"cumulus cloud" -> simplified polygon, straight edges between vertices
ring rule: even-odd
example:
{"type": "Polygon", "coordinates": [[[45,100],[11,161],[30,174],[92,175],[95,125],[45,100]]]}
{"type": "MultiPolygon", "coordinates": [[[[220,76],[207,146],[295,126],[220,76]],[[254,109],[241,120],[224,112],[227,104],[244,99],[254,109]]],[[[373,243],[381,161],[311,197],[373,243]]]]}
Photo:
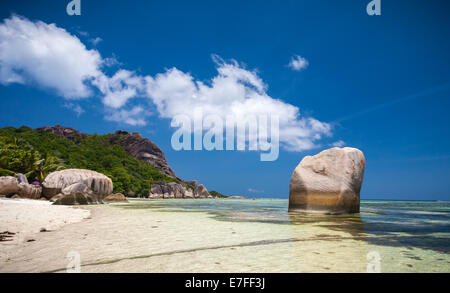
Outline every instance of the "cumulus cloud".
{"type": "Polygon", "coordinates": [[[304,58],[299,55],[296,55],[292,56],[290,61],[288,65],[292,70],[296,71],[300,71],[307,68],[309,64],[309,62],[304,58]]]}
{"type": "MultiPolygon", "coordinates": [[[[171,119],[180,114],[195,119],[196,109],[202,109],[203,117],[212,114],[225,119],[230,115],[238,121],[248,122],[250,117],[278,117],[280,143],[286,150],[295,151],[310,149],[316,146],[316,142],[323,137],[331,134],[331,126],[312,117],[302,116],[298,107],[272,97],[267,93],[268,87],[256,70],[249,70],[234,60],[226,61],[215,55],[212,57],[218,73],[209,80],[197,80],[193,76],[174,67],[153,76],[144,76],[132,71],[119,68],[112,76],[108,76],[103,70],[106,66],[119,65],[115,57],[103,59],[97,50],[90,50],[75,36],[53,24],[47,24],[40,21],[33,22],[20,16],[12,16],[0,24],[0,82],[4,84],[17,83],[34,85],[54,90],[59,95],[67,99],[82,98],[99,95],[105,107],[105,119],[135,126],[146,126],[146,118],[150,112],[147,107],[130,105],[153,103],[160,117],[171,119]],[[131,103],[135,98],[137,102],[131,103]]],[[[293,69],[301,69],[307,66],[307,61],[298,55],[291,61],[293,69]]],[[[82,114],[82,109],[72,105],[74,110],[82,114]]]]}
{"type": "Polygon", "coordinates": [[[212,56],[217,68],[217,75],[206,83],[195,79],[188,73],[183,72],[175,68],[168,69],[166,72],[158,74],[154,77],[146,76],[146,87],[147,95],[156,106],[161,118],[172,118],[178,115],[184,115],[196,120],[194,109],[201,109],[203,116],[212,115],[220,116],[224,121],[229,115],[240,121],[246,121],[250,117],[264,116],[268,117],[275,116],[279,118],[279,135],[281,144],[286,150],[296,151],[308,149],[315,147],[314,141],[319,139],[323,136],[331,133],[330,125],[310,117],[301,117],[299,108],[267,95],[267,86],[258,75],[256,71],[251,71],[246,69],[234,60],[226,62],[216,56],[212,56]]]}
{"type": "Polygon", "coordinates": [[[125,105],[129,99],[140,96],[144,89],[144,78],[138,75],[131,71],[120,69],[111,77],[108,77],[104,75],[99,76],[99,77],[91,82],[102,92],[103,96],[103,102],[106,106],[117,109],[125,105]]]}
{"type": "Polygon", "coordinates": [[[54,90],[60,95],[66,98],[84,98],[93,94],[88,84],[90,80],[102,74],[99,69],[102,63],[102,58],[96,50],[88,50],[80,40],[63,29],[58,27],[54,24],[49,24],[39,21],[33,22],[19,16],[12,16],[0,24],[0,82],[5,85],[11,83],[32,84],[54,90]]]}

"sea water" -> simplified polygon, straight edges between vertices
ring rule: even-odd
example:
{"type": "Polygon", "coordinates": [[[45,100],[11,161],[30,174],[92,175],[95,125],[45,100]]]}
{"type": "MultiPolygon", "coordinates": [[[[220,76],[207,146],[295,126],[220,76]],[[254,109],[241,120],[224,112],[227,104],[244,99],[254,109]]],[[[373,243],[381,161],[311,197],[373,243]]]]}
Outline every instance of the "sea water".
{"type": "Polygon", "coordinates": [[[170,254],[179,265],[186,264],[182,271],[241,272],[450,272],[450,202],[428,201],[384,201],[366,200],[361,202],[361,213],[350,215],[313,215],[288,213],[288,199],[177,199],[143,200],[138,199],[117,208],[146,210],[150,213],[162,213],[174,220],[183,218],[183,222],[177,226],[182,230],[182,239],[187,245],[192,244],[191,249],[176,251],[170,254]],[[179,225],[187,225],[184,229],[179,225]]]}

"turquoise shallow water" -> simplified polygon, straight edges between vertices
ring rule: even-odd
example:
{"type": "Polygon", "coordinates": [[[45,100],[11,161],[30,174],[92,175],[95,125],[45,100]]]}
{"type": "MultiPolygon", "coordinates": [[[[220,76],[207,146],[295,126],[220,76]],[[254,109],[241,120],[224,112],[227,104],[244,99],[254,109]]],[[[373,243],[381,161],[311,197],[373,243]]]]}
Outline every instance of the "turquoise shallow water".
{"type": "MultiPolygon", "coordinates": [[[[357,271],[365,270],[367,253],[374,251],[383,257],[383,272],[450,272],[450,202],[434,201],[384,201],[366,200],[361,202],[361,213],[352,215],[317,215],[291,214],[287,212],[288,199],[231,199],[207,199],[199,200],[171,199],[169,200],[133,200],[130,204],[120,207],[126,209],[148,209],[153,212],[171,213],[175,216],[180,213],[207,214],[212,221],[234,223],[248,229],[247,235],[252,235],[252,229],[266,229],[282,237],[289,234],[288,240],[298,244],[291,246],[279,244],[275,249],[280,253],[305,259],[305,255],[311,255],[311,263],[318,261],[314,254],[321,255],[328,254],[326,260],[332,265],[339,261],[343,264],[335,268],[345,271],[353,270],[351,265],[345,266],[346,258],[351,257],[359,259],[357,263],[360,267],[357,271]],[[340,257],[330,258],[341,253],[340,257]],[[342,237],[337,240],[335,236],[342,237]],[[308,244],[303,240],[308,239],[308,244]]],[[[282,264],[275,260],[271,263],[275,268],[278,264],[281,270],[282,264]]],[[[297,268],[308,271],[311,264],[297,268]]]]}

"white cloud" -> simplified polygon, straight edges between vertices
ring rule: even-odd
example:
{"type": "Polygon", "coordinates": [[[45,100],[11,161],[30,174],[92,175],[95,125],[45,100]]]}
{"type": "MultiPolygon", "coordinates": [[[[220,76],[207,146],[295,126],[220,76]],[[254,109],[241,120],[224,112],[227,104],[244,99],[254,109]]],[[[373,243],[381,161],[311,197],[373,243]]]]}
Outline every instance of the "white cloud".
{"type": "Polygon", "coordinates": [[[146,112],[143,107],[139,106],[136,106],[129,110],[121,109],[123,110],[111,110],[109,115],[104,117],[107,120],[122,123],[128,124],[134,126],[144,126],[146,125],[145,116],[147,116],[146,112]]]}
{"type": "Polygon", "coordinates": [[[75,112],[77,116],[78,117],[85,112],[83,108],[80,105],[72,103],[66,103],[62,106],[64,107],[71,110],[75,112]]]}
{"type": "Polygon", "coordinates": [[[345,146],[345,142],[341,140],[340,140],[338,141],[337,141],[331,144],[331,146],[336,147],[341,147],[345,146]]]}
{"type": "Polygon", "coordinates": [[[309,64],[309,62],[304,58],[299,55],[296,55],[292,56],[290,61],[288,65],[291,69],[296,71],[300,71],[307,68],[309,64]]]}
{"type": "Polygon", "coordinates": [[[104,41],[99,37],[95,37],[97,38],[93,38],[89,40],[94,46],[96,46],[102,41],[104,41]]]}
{"type": "MultiPolygon", "coordinates": [[[[202,108],[204,116],[215,114],[225,119],[229,114],[240,121],[247,121],[248,117],[269,116],[279,116],[279,133],[281,146],[290,151],[299,151],[314,148],[321,137],[332,134],[330,125],[314,118],[301,116],[299,108],[272,97],[267,92],[268,86],[261,78],[256,70],[249,70],[234,60],[226,62],[214,54],[213,59],[217,68],[217,75],[206,81],[196,80],[191,74],[181,71],[174,67],[154,76],[142,76],[133,71],[119,69],[111,78],[101,70],[115,62],[117,58],[103,59],[97,50],[88,50],[78,38],[53,24],[47,24],[39,21],[33,22],[18,16],[12,16],[0,24],[0,82],[4,84],[16,83],[29,84],[54,90],[64,98],[83,98],[99,94],[105,107],[106,115],[105,119],[135,126],[144,126],[149,112],[142,106],[135,106],[130,109],[130,99],[148,99],[155,105],[160,117],[170,119],[178,115],[185,115],[194,118],[196,108],[202,108]]],[[[292,65],[304,67],[305,61],[299,65],[292,65]]]]}
{"type": "Polygon", "coordinates": [[[84,98],[90,96],[92,92],[87,84],[91,79],[103,74],[98,70],[103,61],[100,55],[96,50],[88,50],[80,40],[63,29],[59,28],[54,24],[47,24],[40,21],[32,22],[20,16],[12,16],[0,24],[0,82],[4,84],[16,83],[31,84],[54,90],[60,95],[66,98],[84,98]]]}
{"type": "Polygon", "coordinates": [[[206,83],[195,79],[189,74],[174,68],[169,69],[165,72],[158,74],[154,77],[146,76],[147,95],[155,104],[161,117],[166,118],[172,118],[177,115],[186,115],[192,119],[196,118],[194,109],[201,108],[204,116],[209,115],[218,115],[224,119],[230,115],[241,121],[246,121],[247,117],[272,116],[279,116],[280,126],[279,133],[281,145],[287,150],[298,151],[315,147],[314,141],[319,139],[324,135],[330,135],[330,125],[309,117],[300,117],[300,112],[298,107],[292,105],[271,97],[266,92],[267,86],[258,75],[256,71],[248,71],[233,60],[227,63],[216,56],[212,56],[216,63],[218,74],[206,83]]]}
{"type": "Polygon", "coordinates": [[[122,69],[118,71],[110,78],[104,75],[100,76],[92,82],[104,95],[103,102],[106,106],[117,109],[125,105],[129,99],[140,96],[144,89],[144,78],[135,74],[135,73],[130,71],[122,69]]]}

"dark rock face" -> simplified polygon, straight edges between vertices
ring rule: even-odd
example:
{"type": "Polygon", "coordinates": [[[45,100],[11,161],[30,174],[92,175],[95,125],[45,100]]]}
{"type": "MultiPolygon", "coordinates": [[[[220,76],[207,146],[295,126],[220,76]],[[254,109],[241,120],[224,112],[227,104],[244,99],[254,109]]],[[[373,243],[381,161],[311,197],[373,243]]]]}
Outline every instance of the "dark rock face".
{"type": "Polygon", "coordinates": [[[50,126],[38,128],[35,130],[49,132],[57,135],[63,138],[69,139],[75,142],[77,142],[81,139],[85,138],[89,135],[82,133],[75,129],[58,125],[54,126],[50,126]]]}
{"type": "Polygon", "coordinates": [[[167,163],[166,158],[164,154],[160,148],[154,143],[148,139],[142,137],[140,133],[137,132],[131,133],[124,131],[118,130],[113,134],[109,140],[110,144],[117,144],[123,147],[127,153],[135,158],[145,162],[159,170],[160,172],[169,176],[175,178],[179,179],[174,172],[167,163]]]}

